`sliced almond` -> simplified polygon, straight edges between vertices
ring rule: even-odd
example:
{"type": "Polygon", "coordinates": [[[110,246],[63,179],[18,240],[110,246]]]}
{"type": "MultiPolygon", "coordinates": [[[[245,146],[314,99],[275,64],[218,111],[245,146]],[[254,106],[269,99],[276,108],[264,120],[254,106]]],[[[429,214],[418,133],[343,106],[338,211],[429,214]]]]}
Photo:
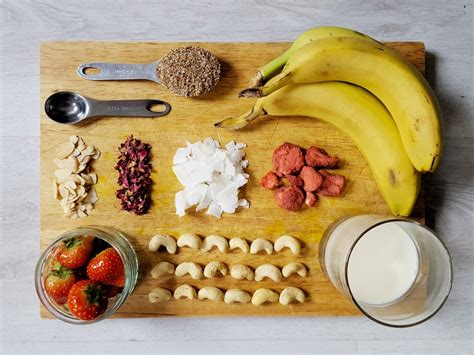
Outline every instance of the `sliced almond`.
{"type": "Polygon", "coordinates": [[[91,157],[95,160],[99,159],[101,155],[101,152],[96,148],[95,147],[95,152],[93,156],[91,157]]]}
{"type": "Polygon", "coordinates": [[[72,173],[76,173],[78,169],[78,162],[76,158],[72,156],[69,156],[64,162],[64,169],[66,169],[70,171],[72,173]]]}
{"type": "Polygon", "coordinates": [[[67,178],[71,175],[71,171],[70,171],[66,169],[59,169],[57,170],[56,170],[54,174],[55,174],[56,178],[57,178],[59,183],[65,182],[67,178]]]}
{"type": "Polygon", "coordinates": [[[87,203],[84,205],[86,209],[86,211],[89,215],[91,211],[92,211],[93,207],[94,206],[90,203],[87,203]]]}
{"type": "Polygon", "coordinates": [[[62,198],[68,198],[70,194],[70,190],[67,189],[64,185],[60,185],[59,188],[59,193],[62,198]]]}
{"type": "Polygon", "coordinates": [[[74,144],[69,141],[62,143],[58,148],[56,152],[56,158],[58,159],[62,159],[66,158],[73,152],[75,148],[74,144]]]}
{"type": "Polygon", "coordinates": [[[79,137],[77,135],[74,135],[70,136],[69,140],[72,144],[76,144],[78,141],[79,137]]]}
{"type": "Polygon", "coordinates": [[[80,164],[79,167],[76,172],[78,173],[82,172],[86,169],[87,165],[85,164],[80,164]]]}
{"type": "Polygon", "coordinates": [[[75,149],[72,154],[72,155],[76,157],[80,156],[81,152],[77,149],[75,149]]]}
{"type": "Polygon", "coordinates": [[[93,173],[89,173],[88,176],[89,177],[91,178],[92,182],[92,184],[96,184],[98,180],[97,174],[93,173]]]}
{"type": "Polygon", "coordinates": [[[78,217],[81,218],[87,217],[87,215],[84,211],[78,210],[77,213],[78,217]]]}
{"type": "Polygon", "coordinates": [[[94,204],[98,201],[98,197],[96,192],[94,188],[91,188],[89,192],[84,200],[84,202],[94,204]]]}
{"type": "Polygon", "coordinates": [[[78,157],[78,161],[82,164],[84,165],[88,164],[91,159],[91,156],[89,155],[82,155],[78,157]]]}
{"type": "Polygon", "coordinates": [[[86,194],[86,190],[84,186],[80,185],[81,186],[78,186],[76,190],[77,194],[77,195],[82,196],[86,194]]]}
{"type": "Polygon", "coordinates": [[[65,159],[54,159],[53,161],[57,167],[61,169],[65,168],[65,159]]]}
{"type": "Polygon", "coordinates": [[[69,180],[65,182],[64,186],[67,187],[68,187],[73,190],[76,190],[77,186],[75,182],[71,180],[69,180]]]}
{"type": "Polygon", "coordinates": [[[82,152],[87,147],[84,142],[82,138],[79,137],[79,138],[78,142],[76,146],[78,150],[82,152]]]}
{"type": "Polygon", "coordinates": [[[82,155],[87,156],[91,156],[95,154],[95,150],[94,146],[90,145],[86,147],[81,153],[82,155]]]}

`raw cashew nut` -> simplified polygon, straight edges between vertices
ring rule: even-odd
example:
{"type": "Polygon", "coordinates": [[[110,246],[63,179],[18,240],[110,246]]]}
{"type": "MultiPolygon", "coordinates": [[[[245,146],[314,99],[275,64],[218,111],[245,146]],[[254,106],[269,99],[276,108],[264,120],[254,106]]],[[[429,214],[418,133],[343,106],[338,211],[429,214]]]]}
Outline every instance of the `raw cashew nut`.
{"type": "Polygon", "coordinates": [[[277,302],[278,300],[278,294],[273,291],[269,289],[263,288],[259,288],[261,289],[258,289],[254,292],[251,300],[252,304],[257,306],[262,304],[266,302],[272,302],[270,303],[277,302]]]}
{"type": "Polygon", "coordinates": [[[163,275],[167,273],[169,274],[173,274],[175,270],[175,266],[171,263],[164,261],[159,263],[151,270],[151,274],[153,279],[156,279],[163,275]]]}
{"type": "Polygon", "coordinates": [[[212,261],[208,263],[204,269],[204,276],[207,278],[211,278],[216,277],[218,272],[223,276],[227,275],[227,268],[225,264],[219,261],[212,261]]]}
{"type": "Polygon", "coordinates": [[[268,254],[272,254],[273,252],[273,244],[269,241],[263,238],[256,238],[251,244],[250,249],[250,253],[252,254],[256,254],[262,250],[263,250],[268,254]]]}
{"type": "Polygon", "coordinates": [[[307,273],[307,270],[305,266],[301,263],[295,262],[291,262],[283,267],[282,269],[282,273],[284,277],[288,277],[295,273],[302,277],[305,277],[307,273]]]}
{"type": "Polygon", "coordinates": [[[287,305],[295,301],[295,300],[301,303],[305,302],[305,295],[303,291],[297,287],[289,286],[284,289],[281,293],[279,298],[279,302],[283,305],[287,305]]]}
{"type": "Polygon", "coordinates": [[[230,238],[229,244],[230,250],[237,249],[235,248],[241,249],[242,252],[247,253],[249,252],[249,246],[246,240],[242,238],[232,238],[231,240],[230,238]]]}
{"type": "Polygon", "coordinates": [[[197,299],[197,293],[195,289],[191,286],[187,284],[183,284],[176,288],[174,292],[174,298],[177,299],[184,299],[182,298],[189,299],[197,299]]]}
{"type": "Polygon", "coordinates": [[[215,246],[218,248],[221,253],[227,253],[229,247],[227,239],[221,236],[217,235],[211,235],[206,237],[205,237],[203,242],[202,245],[201,250],[206,252],[210,250],[215,246]]]}
{"type": "Polygon", "coordinates": [[[199,290],[198,295],[199,300],[207,299],[209,300],[222,302],[224,299],[224,293],[219,289],[215,287],[204,287],[199,290]]]}
{"type": "Polygon", "coordinates": [[[201,279],[203,275],[202,267],[198,264],[194,262],[183,262],[176,267],[175,271],[175,275],[179,277],[181,277],[187,274],[188,274],[194,279],[201,279]]]}
{"type": "Polygon", "coordinates": [[[254,274],[253,270],[249,267],[245,265],[239,264],[231,266],[231,269],[230,273],[233,278],[238,280],[242,280],[246,279],[246,280],[250,281],[254,280],[254,274]]]}
{"type": "Polygon", "coordinates": [[[149,294],[149,302],[151,303],[155,303],[165,301],[167,301],[171,299],[171,293],[169,290],[162,288],[159,287],[152,290],[149,294]]]}
{"type": "Polygon", "coordinates": [[[230,289],[225,292],[224,301],[224,302],[228,304],[235,303],[246,303],[250,302],[251,298],[249,294],[247,292],[240,289],[230,289]]]}
{"type": "Polygon", "coordinates": [[[160,234],[153,236],[149,243],[149,250],[155,252],[162,246],[166,247],[167,252],[171,254],[175,254],[177,249],[177,247],[176,242],[174,238],[168,235],[160,234]]]}
{"type": "Polygon", "coordinates": [[[266,276],[275,282],[280,282],[282,278],[282,274],[279,268],[271,264],[264,264],[259,266],[258,266],[255,271],[255,281],[262,281],[266,276]]]}
{"type": "Polygon", "coordinates": [[[181,248],[186,246],[191,248],[194,249],[200,249],[201,247],[202,242],[200,237],[194,234],[190,234],[188,233],[180,236],[177,241],[177,246],[181,248]]]}
{"type": "Polygon", "coordinates": [[[294,255],[299,255],[301,250],[301,245],[299,240],[291,236],[287,235],[284,235],[280,237],[275,241],[275,251],[279,252],[280,251],[284,248],[286,247],[290,249],[294,255]]]}

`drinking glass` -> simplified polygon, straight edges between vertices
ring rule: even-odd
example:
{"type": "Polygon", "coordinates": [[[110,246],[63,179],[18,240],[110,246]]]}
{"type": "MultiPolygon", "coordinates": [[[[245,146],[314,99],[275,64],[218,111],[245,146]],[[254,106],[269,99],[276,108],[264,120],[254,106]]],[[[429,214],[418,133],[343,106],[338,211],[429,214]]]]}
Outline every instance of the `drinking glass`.
{"type": "Polygon", "coordinates": [[[320,263],[325,275],[341,293],[348,297],[361,312],[369,318],[381,324],[394,327],[405,327],[417,325],[432,317],[445,303],[452,286],[452,265],[450,255],[442,241],[427,227],[415,221],[407,219],[373,215],[355,215],[341,218],[329,226],[322,238],[319,251],[320,263]]]}

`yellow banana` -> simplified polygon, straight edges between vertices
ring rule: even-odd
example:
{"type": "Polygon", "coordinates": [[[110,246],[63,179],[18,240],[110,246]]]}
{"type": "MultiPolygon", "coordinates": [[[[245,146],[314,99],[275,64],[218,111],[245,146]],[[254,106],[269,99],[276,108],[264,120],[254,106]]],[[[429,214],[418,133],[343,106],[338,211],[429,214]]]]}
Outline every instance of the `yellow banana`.
{"type": "Polygon", "coordinates": [[[324,83],[301,84],[288,85],[271,94],[266,97],[258,99],[255,105],[250,111],[239,117],[227,119],[216,124],[217,128],[238,129],[243,127],[253,120],[262,115],[278,116],[304,116],[313,117],[332,124],[349,136],[354,142],[367,160],[380,191],[391,211],[394,215],[409,216],[417,198],[420,182],[420,175],[413,167],[405,151],[397,128],[389,113],[379,100],[370,93],[359,87],[351,84],[339,82],[322,82],[324,83]]]}
{"type": "Polygon", "coordinates": [[[375,41],[375,40],[364,34],[350,29],[339,27],[321,26],[323,27],[316,27],[306,31],[300,35],[284,53],[263,66],[255,74],[251,81],[251,87],[262,86],[264,82],[278,73],[284,66],[289,58],[300,48],[306,44],[319,39],[329,37],[351,37],[364,38],[375,41]]]}
{"type": "Polygon", "coordinates": [[[438,165],[442,148],[441,114],[438,102],[430,86],[418,70],[394,51],[378,43],[360,38],[338,37],[332,37],[312,42],[304,46],[291,56],[281,73],[273,78],[260,88],[247,89],[241,96],[265,96],[286,85],[293,83],[307,83],[327,81],[344,81],[358,85],[370,91],[382,101],[395,121],[401,136],[404,147],[412,163],[418,171],[425,172],[434,171],[438,165]]]}

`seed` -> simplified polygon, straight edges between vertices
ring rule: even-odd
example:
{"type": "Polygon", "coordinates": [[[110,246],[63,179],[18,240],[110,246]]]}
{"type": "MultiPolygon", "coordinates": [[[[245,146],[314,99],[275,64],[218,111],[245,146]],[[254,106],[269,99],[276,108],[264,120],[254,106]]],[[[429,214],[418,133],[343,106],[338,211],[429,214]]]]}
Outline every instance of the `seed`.
{"type": "Polygon", "coordinates": [[[215,56],[205,49],[198,47],[187,46],[173,50],[160,60],[157,69],[157,73],[161,83],[177,95],[190,97],[199,96],[209,91],[216,86],[219,80],[221,71],[219,61],[215,56]]]}

